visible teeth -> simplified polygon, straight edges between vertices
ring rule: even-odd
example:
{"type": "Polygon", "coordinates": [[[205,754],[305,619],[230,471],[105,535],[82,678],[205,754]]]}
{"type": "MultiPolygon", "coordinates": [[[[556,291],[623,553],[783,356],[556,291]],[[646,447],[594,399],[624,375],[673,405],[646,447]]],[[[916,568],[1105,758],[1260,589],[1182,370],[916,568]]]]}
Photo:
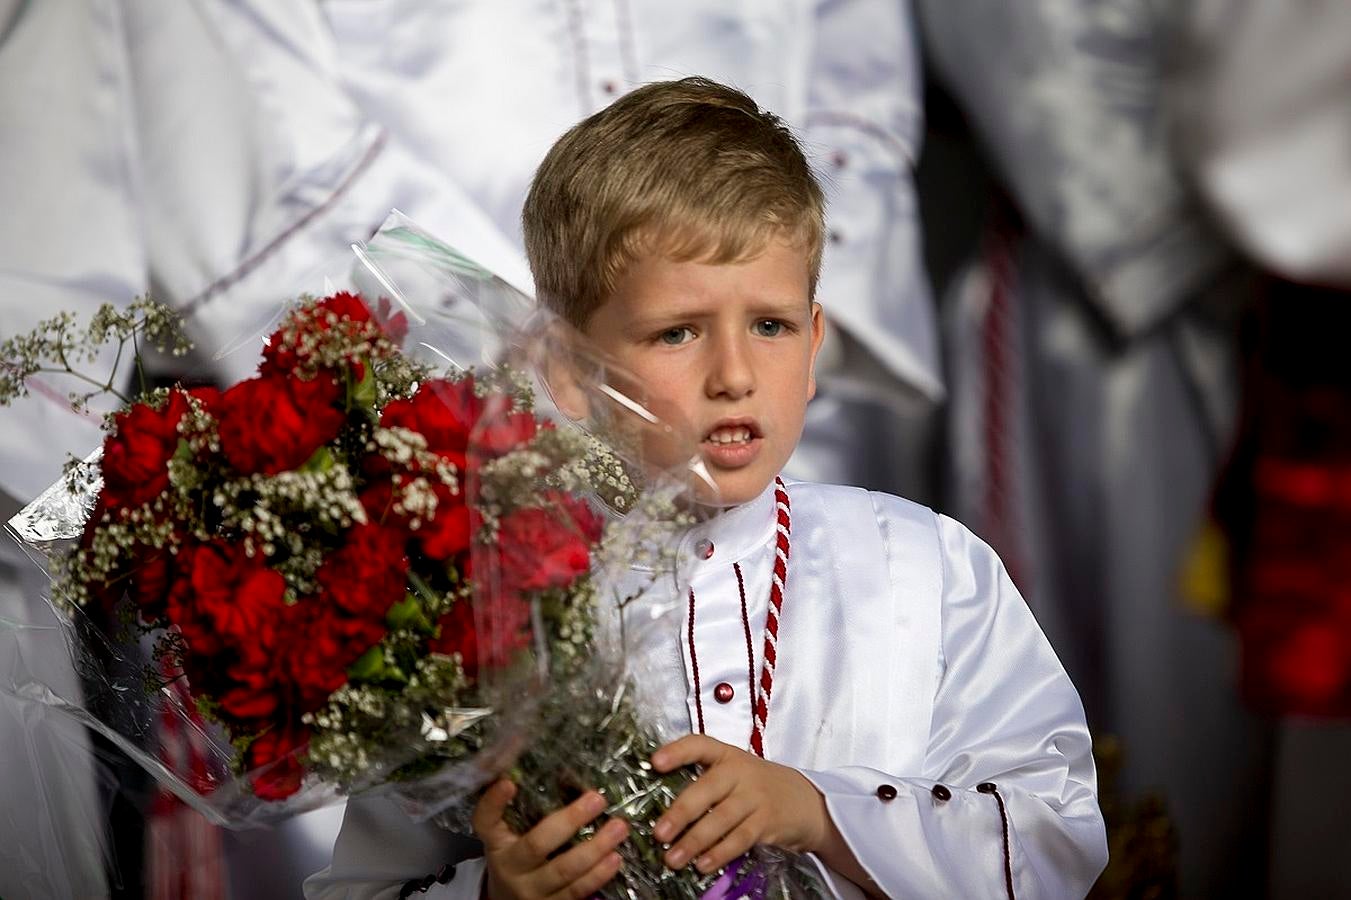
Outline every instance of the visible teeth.
{"type": "Polygon", "coordinates": [[[711,443],[720,444],[744,443],[751,439],[751,432],[749,428],[743,426],[739,427],[723,428],[713,431],[708,438],[711,443]]]}

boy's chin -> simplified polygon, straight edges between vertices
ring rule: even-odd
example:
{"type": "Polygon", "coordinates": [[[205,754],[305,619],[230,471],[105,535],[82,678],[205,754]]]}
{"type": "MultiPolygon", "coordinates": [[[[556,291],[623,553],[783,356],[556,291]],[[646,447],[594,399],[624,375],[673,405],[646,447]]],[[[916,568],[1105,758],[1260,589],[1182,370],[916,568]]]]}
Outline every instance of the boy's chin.
{"type": "Polygon", "coordinates": [[[703,492],[697,498],[703,505],[715,508],[727,508],[741,505],[759,497],[768,486],[773,477],[773,473],[757,472],[742,470],[729,472],[711,471],[717,492],[709,490],[703,492]]]}

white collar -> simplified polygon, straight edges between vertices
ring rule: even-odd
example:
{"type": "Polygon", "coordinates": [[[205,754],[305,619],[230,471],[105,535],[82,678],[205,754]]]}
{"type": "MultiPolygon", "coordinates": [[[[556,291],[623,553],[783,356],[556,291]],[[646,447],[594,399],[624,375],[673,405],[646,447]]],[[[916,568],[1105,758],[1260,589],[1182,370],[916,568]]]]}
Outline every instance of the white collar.
{"type": "Polygon", "coordinates": [[[772,480],[762,493],[748,502],[722,511],[689,529],[680,541],[677,553],[678,566],[691,578],[712,567],[730,565],[766,546],[774,539],[776,518],[775,485],[772,480]]]}

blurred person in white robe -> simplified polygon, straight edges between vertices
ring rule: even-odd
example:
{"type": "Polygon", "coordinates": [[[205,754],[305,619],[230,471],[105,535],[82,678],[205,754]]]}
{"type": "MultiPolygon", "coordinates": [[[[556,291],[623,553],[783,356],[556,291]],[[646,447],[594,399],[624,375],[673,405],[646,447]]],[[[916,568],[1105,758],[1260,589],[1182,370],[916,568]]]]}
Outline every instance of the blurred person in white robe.
{"type": "Polygon", "coordinates": [[[997,547],[1078,685],[1095,732],[1117,736],[1123,756],[1119,787],[1127,797],[1157,790],[1177,828],[1179,881],[1183,897],[1242,895],[1263,882],[1270,739],[1266,724],[1243,708],[1235,686],[1236,642],[1226,624],[1187,610],[1178,587],[1185,554],[1207,510],[1209,491],[1233,434],[1238,384],[1232,323],[1242,302],[1243,267],[1212,224],[1177,164],[1163,87],[1174,24],[1168,8],[1136,2],[929,0],[920,4],[923,38],[939,79],[958,101],[1008,193],[1010,212],[995,217],[945,301],[944,333],[950,378],[951,510],[997,547]]]}

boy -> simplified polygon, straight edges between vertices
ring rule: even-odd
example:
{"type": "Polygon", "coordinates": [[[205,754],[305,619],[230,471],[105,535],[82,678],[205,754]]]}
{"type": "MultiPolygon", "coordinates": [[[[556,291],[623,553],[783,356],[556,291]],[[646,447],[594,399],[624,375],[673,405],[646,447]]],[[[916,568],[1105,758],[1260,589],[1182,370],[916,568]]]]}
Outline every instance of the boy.
{"type": "MultiPolygon", "coordinates": [[[[679,630],[655,653],[672,689],[653,712],[665,727],[691,734],[662,748],[652,759],[659,771],[699,763],[704,773],[660,819],[657,837],[673,842],[665,863],[713,871],[758,842],[814,853],[837,896],[1067,897],[1085,895],[1107,860],[1088,733],[1077,694],[993,552],[956,523],[904,500],[851,488],[783,482],[777,477],[800,436],[825,322],[814,297],[824,229],[822,194],[800,149],[783,124],[736,91],[700,78],[642,87],[567,132],[542,162],[524,210],[525,240],[540,300],[580,328],[647,388],[654,403],[694,425],[725,510],[690,531],[678,551],[690,562],[679,630]]],[[[463,862],[449,883],[412,882],[433,897],[586,897],[614,876],[625,826],[611,821],[588,843],[550,857],[605,806],[590,793],[518,836],[501,819],[516,786],[501,781],[487,791],[473,814],[484,857],[463,862]]],[[[387,802],[353,800],[335,850],[335,863],[307,884],[311,897],[396,896],[402,880],[436,871],[450,859],[452,836],[409,823],[387,802]]]]}

